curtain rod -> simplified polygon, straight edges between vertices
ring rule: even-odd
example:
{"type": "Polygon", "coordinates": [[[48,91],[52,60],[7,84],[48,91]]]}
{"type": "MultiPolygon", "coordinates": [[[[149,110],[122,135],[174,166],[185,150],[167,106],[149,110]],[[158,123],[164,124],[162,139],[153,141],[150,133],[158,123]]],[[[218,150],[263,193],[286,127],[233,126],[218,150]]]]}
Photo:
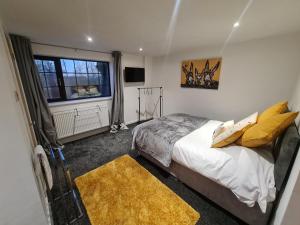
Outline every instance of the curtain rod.
{"type": "Polygon", "coordinates": [[[32,44],[43,45],[52,47],[56,47],[70,49],[77,51],[75,50],[86,51],[87,51],[99,53],[110,54],[113,52],[109,51],[103,51],[91,50],[79,48],[77,48],[66,46],[51,44],[42,43],[38,42],[31,41],[32,44]]]}

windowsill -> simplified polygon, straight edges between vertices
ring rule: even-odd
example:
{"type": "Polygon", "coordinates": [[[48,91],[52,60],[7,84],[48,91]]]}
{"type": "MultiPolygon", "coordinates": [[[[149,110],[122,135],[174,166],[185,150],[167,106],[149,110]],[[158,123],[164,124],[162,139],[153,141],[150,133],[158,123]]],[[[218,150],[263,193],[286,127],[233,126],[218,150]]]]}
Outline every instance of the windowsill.
{"type": "Polygon", "coordinates": [[[94,98],[86,99],[72,100],[68,101],[54,102],[48,103],[48,105],[51,109],[51,107],[55,107],[69,105],[82,104],[86,103],[91,102],[103,101],[112,100],[112,99],[111,95],[110,97],[104,97],[94,98]]]}

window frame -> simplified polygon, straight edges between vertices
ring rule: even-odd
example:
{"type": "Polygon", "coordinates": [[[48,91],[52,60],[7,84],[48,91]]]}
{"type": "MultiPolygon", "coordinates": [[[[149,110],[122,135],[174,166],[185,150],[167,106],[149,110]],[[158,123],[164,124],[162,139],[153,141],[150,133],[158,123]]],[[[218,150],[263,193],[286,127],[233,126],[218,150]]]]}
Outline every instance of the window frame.
{"type": "MultiPolygon", "coordinates": [[[[60,98],[52,99],[47,99],[48,104],[49,103],[58,102],[65,102],[82,100],[86,99],[101,98],[107,98],[112,96],[111,84],[110,67],[110,62],[108,61],[99,60],[85,59],[78,58],[58,57],[52,56],[38,55],[34,55],[34,60],[45,60],[54,61],[58,86],[60,95],[60,98]],[[108,75],[108,79],[109,95],[107,96],[96,96],[80,97],[76,98],[68,99],[67,98],[65,87],[65,83],[64,80],[62,67],[60,59],[71,60],[75,60],[89,62],[97,62],[106,63],[107,65],[108,75]]],[[[89,74],[87,70],[87,75],[90,75],[89,74]]],[[[78,85],[76,82],[76,86],[78,87],[78,85]]],[[[76,77],[76,72],[75,75],[76,77]]]]}

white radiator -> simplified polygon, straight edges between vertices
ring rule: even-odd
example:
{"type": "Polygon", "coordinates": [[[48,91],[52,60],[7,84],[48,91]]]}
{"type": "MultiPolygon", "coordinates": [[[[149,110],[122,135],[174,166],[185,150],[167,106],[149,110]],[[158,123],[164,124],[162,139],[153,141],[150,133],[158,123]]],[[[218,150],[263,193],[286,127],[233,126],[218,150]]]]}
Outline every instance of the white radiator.
{"type": "Polygon", "coordinates": [[[53,113],[54,122],[56,127],[57,134],[59,139],[71,136],[77,134],[85,132],[104,127],[109,125],[109,114],[107,106],[103,106],[97,105],[97,106],[86,108],[76,108],[71,110],[67,110],[53,113]]]}

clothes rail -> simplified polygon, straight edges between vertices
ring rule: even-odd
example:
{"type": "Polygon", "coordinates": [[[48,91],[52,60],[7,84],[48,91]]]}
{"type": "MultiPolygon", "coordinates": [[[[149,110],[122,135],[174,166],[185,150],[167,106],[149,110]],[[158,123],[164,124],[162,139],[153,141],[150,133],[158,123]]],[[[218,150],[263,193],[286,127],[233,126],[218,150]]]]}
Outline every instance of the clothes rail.
{"type": "MultiPolygon", "coordinates": [[[[163,87],[159,86],[161,87],[149,87],[137,88],[138,90],[138,122],[141,122],[141,92],[142,90],[146,91],[148,93],[149,90],[151,95],[152,95],[152,90],[157,89],[159,89],[159,116],[161,117],[163,113],[163,87]]],[[[154,113],[156,109],[156,104],[154,110],[153,114],[154,114],[154,113]]],[[[144,93],[145,96],[145,92],[144,93]]],[[[152,118],[153,116],[152,114],[152,118]]]]}

